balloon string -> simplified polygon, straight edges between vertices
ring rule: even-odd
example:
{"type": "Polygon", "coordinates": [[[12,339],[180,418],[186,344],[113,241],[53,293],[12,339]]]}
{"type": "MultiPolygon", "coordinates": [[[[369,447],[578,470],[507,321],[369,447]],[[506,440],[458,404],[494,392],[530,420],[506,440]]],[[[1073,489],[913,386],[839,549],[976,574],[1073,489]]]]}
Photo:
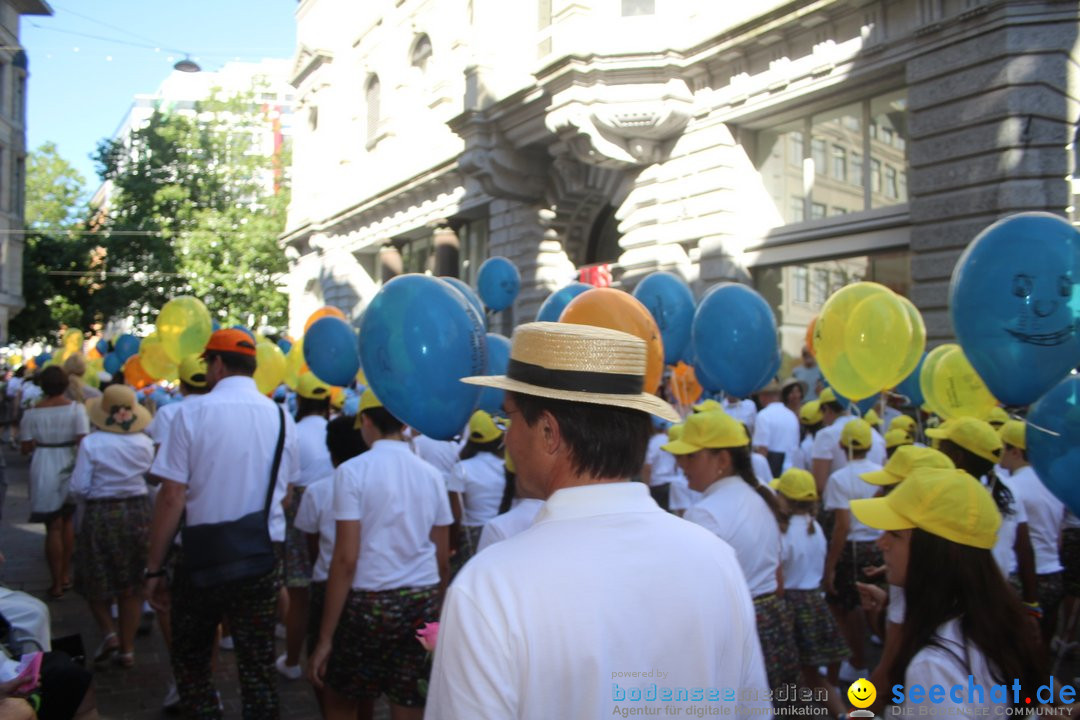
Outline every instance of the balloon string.
{"type": "Polygon", "coordinates": [[[1055,437],[1061,437],[1061,433],[1040,426],[1033,423],[1028,419],[1026,421],[1027,425],[1041,432],[1051,435],[1055,437]]]}

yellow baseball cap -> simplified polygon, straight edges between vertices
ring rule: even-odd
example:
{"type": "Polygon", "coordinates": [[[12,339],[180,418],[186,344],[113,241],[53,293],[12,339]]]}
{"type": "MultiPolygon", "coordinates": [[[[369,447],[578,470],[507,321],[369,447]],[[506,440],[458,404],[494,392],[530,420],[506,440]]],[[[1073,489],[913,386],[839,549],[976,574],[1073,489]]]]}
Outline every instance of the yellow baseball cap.
{"type": "Polygon", "coordinates": [[[886,444],[886,448],[890,449],[904,445],[910,445],[915,442],[908,432],[900,428],[896,428],[885,432],[884,439],[886,444]]]}
{"type": "Polygon", "coordinates": [[[1026,425],[1023,421],[1017,420],[1008,420],[1003,424],[999,430],[999,436],[1004,444],[1024,450],[1026,450],[1026,425]]]}
{"type": "Polygon", "coordinates": [[[713,449],[743,447],[748,445],[750,441],[745,428],[742,424],[723,411],[697,413],[689,416],[684,424],[681,437],[662,446],[664,450],[675,455],[690,454],[706,448],[713,449]]]}
{"type": "Polygon", "coordinates": [[[901,429],[910,434],[914,433],[917,427],[916,419],[908,415],[899,415],[891,420],[888,427],[889,432],[895,429],[901,429]]]}
{"type": "Polygon", "coordinates": [[[483,443],[490,443],[502,437],[503,432],[496,424],[490,414],[483,410],[477,410],[472,415],[469,422],[469,440],[474,442],[483,443]]]}
{"type": "Polygon", "coordinates": [[[516,475],[516,467],[509,453],[506,453],[504,457],[504,466],[506,471],[516,475]]]}
{"type": "Polygon", "coordinates": [[[883,423],[881,419],[874,409],[870,409],[863,417],[863,418],[869,425],[874,426],[879,426],[883,423]]]}
{"type": "Polygon", "coordinates": [[[708,399],[696,405],[692,405],[692,409],[697,413],[706,412],[723,411],[723,405],[719,402],[712,399],[708,399]]]}
{"type": "Polygon", "coordinates": [[[902,481],[916,468],[954,469],[954,462],[944,454],[934,449],[907,445],[896,450],[883,468],[879,470],[861,474],[860,479],[877,486],[887,486],[894,485],[902,481]]]}
{"type": "Polygon", "coordinates": [[[814,400],[803,404],[799,411],[800,422],[805,425],[814,425],[823,421],[823,414],[821,410],[820,401],[814,400]]]}
{"type": "Polygon", "coordinates": [[[822,390],[818,397],[818,402],[822,405],[829,403],[839,403],[839,401],[831,387],[827,387],[822,390]]]}
{"type": "Polygon", "coordinates": [[[367,410],[384,406],[376,396],[372,389],[370,387],[365,389],[361,396],[358,413],[367,410]]]}
{"type": "Polygon", "coordinates": [[[322,381],[312,372],[302,374],[298,382],[296,391],[299,396],[306,399],[321,400],[329,399],[331,392],[330,386],[322,381]]]}
{"type": "Polygon", "coordinates": [[[667,434],[669,441],[675,441],[680,439],[683,433],[684,423],[678,423],[670,426],[667,431],[667,434]]]}
{"type": "Polygon", "coordinates": [[[788,468],[780,477],[770,481],[769,486],[791,500],[800,501],[815,500],[818,496],[814,479],[810,472],[796,468],[788,468]]]}
{"type": "Polygon", "coordinates": [[[959,469],[919,468],[914,470],[890,493],[883,497],[850,501],[850,510],[858,520],[868,526],[884,530],[900,530],[917,528],[959,544],[989,550],[995,546],[1001,516],[991,494],[974,478],[959,469]]]}
{"type": "Polygon", "coordinates": [[[198,388],[205,388],[207,385],[207,365],[205,359],[198,355],[188,355],[181,360],[178,369],[178,376],[181,381],[190,386],[198,388]]]}
{"type": "Polygon", "coordinates": [[[1001,407],[995,406],[988,413],[985,419],[990,425],[999,427],[1010,420],[1010,417],[1006,411],[1001,407]]]}
{"type": "Polygon", "coordinates": [[[937,428],[927,430],[926,435],[931,438],[942,440],[948,440],[978,456],[996,463],[1000,461],[1003,448],[1002,441],[998,434],[986,421],[971,417],[963,417],[950,420],[937,428]]]}
{"type": "Polygon", "coordinates": [[[849,421],[842,428],[840,439],[840,444],[844,447],[859,450],[870,449],[872,442],[872,431],[870,425],[863,419],[856,418],[849,421]]]}

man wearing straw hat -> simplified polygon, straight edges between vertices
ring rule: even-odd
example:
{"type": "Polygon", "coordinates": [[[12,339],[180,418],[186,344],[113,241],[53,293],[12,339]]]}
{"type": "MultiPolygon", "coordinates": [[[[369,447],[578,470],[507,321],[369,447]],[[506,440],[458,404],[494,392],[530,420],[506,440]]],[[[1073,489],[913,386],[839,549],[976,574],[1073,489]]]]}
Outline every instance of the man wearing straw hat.
{"type": "Polygon", "coordinates": [[[654,395],[643,392],[647,348],[641,339],[613,330],[561,323],[530,323],[515,329],[506,376],[464,378],[464,382],[506,389],[505,409],[511,420],[505,444],[517,470],[518,487],[547,502],[531,528],[478,554],[460,571],[445,599],[427,705],[426,718],[540,718],[605,717],[633,709],[714,704],[721,699],[768,709],[767,681],[749,591],[732,549],[708,531],[661,511],[643,484],[626,481],[640,470],[651,432],[649,413],[677,422],[675,410],[654,395]],[[664,608],[665,623],[656,623],[656,608],[664,608]]]}

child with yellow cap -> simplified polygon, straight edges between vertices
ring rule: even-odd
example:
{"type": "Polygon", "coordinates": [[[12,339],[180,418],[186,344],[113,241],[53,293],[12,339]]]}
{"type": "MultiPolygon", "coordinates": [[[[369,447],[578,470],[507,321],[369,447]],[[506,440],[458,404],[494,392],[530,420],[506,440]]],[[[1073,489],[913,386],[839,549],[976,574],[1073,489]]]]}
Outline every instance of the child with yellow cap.
{"type": "Polygon", "coordinates": [[[850,655],[834,618],[829,612],[821,594],[821,585],[826,554],[826,539],[822,529],[815,519],[818,496],[812,475],[806,470],[791,468],[769,484],[776,492],[781,510],[780,526],[783,533],[781,558],[784,583],[784,599],[792,615],[794,638],[798,653],[802,686],[816,688],[825,693],[829,709],[837,716],[846,711],[846,707],[831,685],[818,671],[819,666],[839,663],[850,655]]]}
{"type": "Polygon", "coordinates": [[[886,497],[852,500],[851,513],[863,524],[884,531],[877,543],[884,557],[888,582],[903,587],[907,606],[903,642],[888,674],[894,694],[900,693],[902,706],[911,713],[927,708],[925,695],[918,697],[917,685],[924,693],[936,685],[944,689],[938,711],[961,707],[966,715],[980,708],[1000,708],[1002,704],[1032,708],[1024,699],[1035,697],[1035,689],[1046,680],[1044,659],[1032,634],[1027,630],[1022,607],[1005,582],[991,554],[1002,518],[992,498],[975,478],[957,469],[917,468],[886,497]],[[1020,692],[1013,696],[1012,682],[1020,683],[1020,692]],[[1008,692],[993,689],[1008,682],[1008,692]]]}
{"type": "Polygon", "coordinates": [[[470,418],[467,442],[460,453],[460,461],[447,477],[447,487],[457,529],[456,553],[452,554],[452,573],[462,566],[477,551],[481,533],[485,524],[498,515],[506,484],[503,459],[503,430],[485,410],[476,410],[470,418]]]}
{"type": "Polygon", "coordinates": [[[813,400],[802,405],[799,411],[800,431],[800,442],[798,448],[795,452],[790,467],[812,471],[812,452],[815,434],[822,428],[823,416],[819,401],[813,400]]]}

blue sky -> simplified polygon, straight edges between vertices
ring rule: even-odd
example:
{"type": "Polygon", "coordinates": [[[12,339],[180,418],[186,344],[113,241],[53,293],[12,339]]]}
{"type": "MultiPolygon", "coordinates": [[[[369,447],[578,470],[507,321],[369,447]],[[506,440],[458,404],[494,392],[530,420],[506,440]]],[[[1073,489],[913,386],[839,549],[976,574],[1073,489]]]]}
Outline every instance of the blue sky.
{"type": "Polygon", "coordinates": [[[51,16],[22,16],[20,40],[29,57],[27,148],[34,149],[48,140],[56,143],[61,155],[79,170],[87,181],[87,192],[93,192],[98,183],[91,157],[99,140],[112,135],[125,117],[135,94],[154,92],[171,70],[173,63],[188,53],[205,69],[215,70],[229,60],[258,60],[262,58],[289,58],[294,55],[296,0],[187,0],[180,2],[146,0],[47,0],[55,13],[51,16]]]}

